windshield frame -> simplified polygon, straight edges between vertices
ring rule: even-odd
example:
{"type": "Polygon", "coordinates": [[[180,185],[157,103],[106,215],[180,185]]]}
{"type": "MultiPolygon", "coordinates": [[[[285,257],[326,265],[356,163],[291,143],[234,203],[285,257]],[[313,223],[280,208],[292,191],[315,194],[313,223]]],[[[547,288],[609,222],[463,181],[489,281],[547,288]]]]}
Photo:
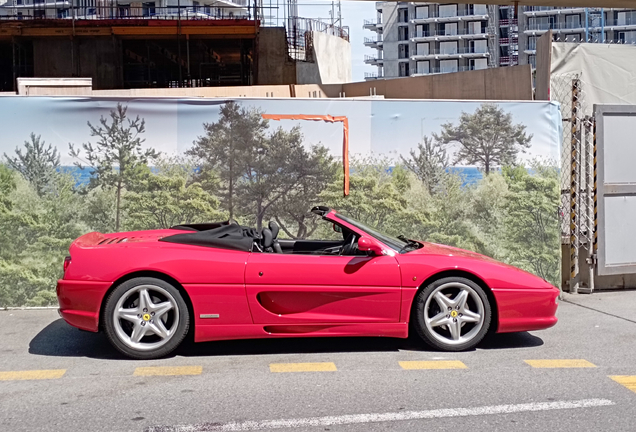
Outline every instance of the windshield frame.
{"type": "Polygon", "coordinates": [[[337,222],[328,217],[332,216],[349,225],[358,231],[360,231],[379,241],[386,246],[398,253],[405,253],[409,251],[408,246],[410,243],[380,232],[365,225],[349,217],[343,215],[332,210],[332,212],[324,217],[333,222],[337,222]]]}

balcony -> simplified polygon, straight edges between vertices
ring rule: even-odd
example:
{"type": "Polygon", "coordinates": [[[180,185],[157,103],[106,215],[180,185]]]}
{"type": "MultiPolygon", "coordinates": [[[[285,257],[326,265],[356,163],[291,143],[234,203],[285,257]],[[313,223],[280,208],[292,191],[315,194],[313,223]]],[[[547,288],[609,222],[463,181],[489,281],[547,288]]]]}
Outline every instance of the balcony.
{"type": "Polygon", "coordinates": [[[530,6],[527,6],[523,12],[527,16],[531,17],[536,16],[552,16],[564,14],[570,15],[573,14],[585,14],[585,8],[578,8],[556,7],[530,6]]]}
{"type": "Polygon", "coordinates": [[[585,24],[580,22],[576,22],[574,23],[528,23],[528,25],[524,32],[526,34],[532,35],[545,33],[549,30],[559,33],[577,33],[585,31],[585,24]]]}
{"type": "Polygon", "coordinates": [[[415,36],[410,39],[413,42],[442,41],[449,40],[458,40],[467,39],[471,40],[478,39],[488,39],[488,33],[475,33],[467,31],[459,31],[448,31],[450,32],[440,31],[418,32],[415,36]]]}
{"type": "Polygon", "coordinates": [[[366,38],[365,36],[364,41],[364,45],[371,48],[381,49],[383,45],[383,40],[380,38],[366,38]]]}
{"type": "Polygon", "coordinates": [[[369,20],[364,20],[363,27],[365,29],[373,31],[378,31],[382,29],[383,27],[381,20],[377,19],[373,19],[369,20]]]}
{"type": "Polygon", "coordinates": [[[71,2],[67,0],[37,0],[32,4],[5,4],[0,7],[0,11],[5,10],[4,14],[0,13],[0,20],[66,19],[89,20],[132,19],[165,20],[232,20],[251,19],[249,8],[230,1],[225,1],[222,7],[212,7],[207,5],[215,1],[209,0],[198,6],[190,6],[150,7],[144,6],[136,7],[128,5],[120,4],[115,7],[107,6],[71,6],[71,2]]]}
{"type": "Polygon", "coordinates": [[[490,55],[487,50],[470,48],[457,48],[459,49],[435,50],[431,50],[427,53],[416,54],[411,56],[410,59],[414,61],[431,60],[459,59],[462,58],[488,58],[490,55]]]}
{"type": "Polygon", "coordinates": [[[383,77],[382,73],[371,73],[365,72],[364,75],[365,80],[371,80],[382,79],[383,77]]]}
{"type": "Polygon", "coordinates": [[[440,23],[464,21],[488,20],[489,16],[487,13],[483,14],[478,12],[477,14],[467,11],[459,11],[456,15],[450,16],[438,16],[418,17],[411,17],[410,22],[416,24],[440,23]]]}
{"type": "Polygon", "coordinates": [[[412,77],[431,75],[449,73],[461,72],[479,70],[483,70],[483,68],[478,68],[474,66],[461,66],[463,67],[451,68],[430,68],[428,72],[419,72],[411,74],[412,77]]]}
{"type": "Polygon", "coordinates": [[[383,59],[380,57],[366,55],[365,54],[364,59],[365,64],[374,65],[376,66],[383,65],[383,59]]]}

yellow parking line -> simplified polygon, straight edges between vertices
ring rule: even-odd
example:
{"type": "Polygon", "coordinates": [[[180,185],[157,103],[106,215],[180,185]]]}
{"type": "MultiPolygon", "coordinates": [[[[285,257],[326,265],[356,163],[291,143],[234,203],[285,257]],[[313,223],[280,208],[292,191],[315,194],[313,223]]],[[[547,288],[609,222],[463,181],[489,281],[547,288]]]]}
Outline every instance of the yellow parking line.
{"type": "Polygon", "coordinates": [[[202,372],[202,366],[179,366],[177,367],[139,367],[135,369],[134,376],[162,376],[185,375],[200,375],[202,372]]]}
{"type": "Polygon", "coordinates": [[[270,364],[270,371],[279,373],[286,372],[314,372],[337,371],[336,365],[332,362],[322,362],[318,363],[274,363],[270,364]]]}
{"type": "Polygon", "coordinates": [[[622,385],[633,392],[636,393],[636,376],[609,376],[611,379],[618,383],[622,385]]]}
{"type": "Polygon", "coordinates": [[[399,365],[406,370],[433,369],[466,369],[467,367],[463,362],[459,361],[399,361],[399,365]]]}
{"type": "Polygon", "coordinates": [[[535,368],[593,368],[597,366],[588,361],[583,359],[553,359],[551,360],[525,360],[526,363],[535,368]]]}
{"type": "Polygon", "coordinates": [[[57,370],[41,370],[19,371],[0,372],[0,381],[25,380],[34,380],[57,379],[61,378],[65,373],[67,369],[59,369],[57,370]]]}

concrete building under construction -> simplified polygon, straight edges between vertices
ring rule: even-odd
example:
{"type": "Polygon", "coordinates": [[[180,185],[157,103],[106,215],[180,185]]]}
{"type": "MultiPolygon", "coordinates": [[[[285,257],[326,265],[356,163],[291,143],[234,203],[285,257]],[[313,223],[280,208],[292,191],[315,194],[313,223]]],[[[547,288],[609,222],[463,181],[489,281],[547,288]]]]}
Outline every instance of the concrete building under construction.
{"type": "Polygon", "coordinates": [[[250,5],[247,0],[162,0],[158,2],[134,2],[123,0],[77,0],[49,2],[45,0],[8,0],[0,5],[0,91],[15,91],[18,77],[52,78],[92,77],[94,89],[152,88],[297,84],[311,83],[324,84],[351,81],[351,56],[347,28],[312,19],[301,18],[293,14],[295,2],[280,2],[280,7],[285,9],[285,20],[268,20],[268,9],[261,2],[250,5]],[[327,66],[337,62],[338,67],[327,66]]]}

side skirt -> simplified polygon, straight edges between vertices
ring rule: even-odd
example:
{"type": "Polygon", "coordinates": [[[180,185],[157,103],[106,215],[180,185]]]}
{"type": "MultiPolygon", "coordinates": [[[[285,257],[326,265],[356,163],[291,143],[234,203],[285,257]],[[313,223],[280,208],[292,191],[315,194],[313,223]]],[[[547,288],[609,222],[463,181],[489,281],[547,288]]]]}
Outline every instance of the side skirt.
{"type": "Polygon", "coordinates": [[[199,325],[195,327],[195,342],[242,339],[269,338],[312,337],[345,337],[349,336],[366,337],[383,337],[408,338],[408,323],[401,323],[372,323],[358,324],[344,323],[340,324],[336,323],[323,324],[317,323],[302,325],[270,325],[256,324],[234,325],[199,325]]]}

